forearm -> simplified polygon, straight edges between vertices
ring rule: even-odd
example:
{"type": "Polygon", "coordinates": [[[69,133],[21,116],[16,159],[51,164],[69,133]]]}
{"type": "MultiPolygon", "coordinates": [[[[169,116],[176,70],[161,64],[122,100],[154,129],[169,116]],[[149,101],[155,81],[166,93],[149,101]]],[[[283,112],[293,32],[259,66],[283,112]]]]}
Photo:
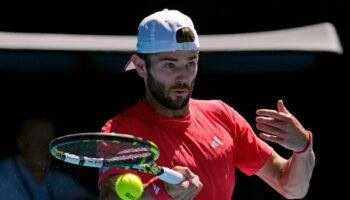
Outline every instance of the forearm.
{"type": "Polygon", "coordinates": [[[281,177],[281,185],[284,191],[286,196],[292,198],[303,198],[307,194],[309,187],[310,181],[313,171],[315,164],[315,157],[312,146],[313,140],[311,131],[307,133],[309,133],[309,141],[305,149],[301,152],[294,152],[290,159],[288,161],[286,165],[281,177]]]}
{"type": "Polygon", "coordinates": [[[292,157],[289,159],[285,169],[281,176],[280,183],[283,190],[285,194],[286,198],[303,198],[307,194],[309,187],[310,181],[315,163],[315,156],[311,147],[309,150],[301,154],[293,153],[292,157]]]}
{"type": "Polygon", "coordinates": [[[307,194],[309,187],[310,181],[313,171],[315,164],[315,156],[312,147],[312,136],[310,142],[307,149],[301,153],[294,153],[287,161],[275,152],[273,152],[270,158],[264,166],[257,173],[257,175],[267,182],[271,186],[283,196],[289,199],[298,199],[302,198],[307,194]]]}

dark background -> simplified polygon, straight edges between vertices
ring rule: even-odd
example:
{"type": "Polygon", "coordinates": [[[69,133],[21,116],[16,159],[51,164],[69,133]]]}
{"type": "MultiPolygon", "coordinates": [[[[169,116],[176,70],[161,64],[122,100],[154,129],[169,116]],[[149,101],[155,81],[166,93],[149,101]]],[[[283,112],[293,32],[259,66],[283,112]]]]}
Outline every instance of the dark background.
{"type": "MultiPolygon", "coordinates": [[[[307,199],[318,199],[327,195],[334,198],[346,196],[347,170],[346,160],[347,146],[346,139],[348,132],[348,74],[346,68],[348,64],[349,33],[348,29],[349,3],[345,1],[320,0],[302,1],[255,0],[237,1],[218,0],[206,2],[182,1],[150,1],[115,2],[111,3],[101,2],[74,4],[61,2],[16,4],[2,6],[0,31],[113,35],[136,35],[138,25],[142,18],[153,12],[164,8],[178,9],[193,18],[198,34],[240,33],[281,29],[330,21],[336,27],[344,49],[344,54],[340,55],[324,52],[233,52],[201,53],[200,68],[193,97],[204,99],[221,99],[234,107],[254,126],[255,110],[259,108],[275,108],[278,99],[283,99],[288,109],[302,122],[305,127],[314,133],[314,147],[317,158],[317,162],[307,199]],[[216,64],[230,63],[243,66],[239,70],[216,68],[216,64]]],[[[143,94],[142,82],[135,73],[122,71],[123,65],[131,54],[111,52],[52,52],[13,50],[2,49],[0,53],[1,125],[3,130],[1,144],[2,157],[10,156],[15,150],[12,143],[19,122],[24,116],[43,112],[54,118],[61,134],[90,131],[98,131],[106,120],[134,104],[143,94]]],[[[283,199],[256,177],[248,177],[238,172],[236,189],[234,195],[235,199],[283,199]]],[[[82,183],[96,192],[97,176],[95,169],[80,168],[75,166],[61,166],[74,173],[82,183]]],[[[272,144],[278,152],[285,156],[289,156],[290,152],[272,144]]]]}

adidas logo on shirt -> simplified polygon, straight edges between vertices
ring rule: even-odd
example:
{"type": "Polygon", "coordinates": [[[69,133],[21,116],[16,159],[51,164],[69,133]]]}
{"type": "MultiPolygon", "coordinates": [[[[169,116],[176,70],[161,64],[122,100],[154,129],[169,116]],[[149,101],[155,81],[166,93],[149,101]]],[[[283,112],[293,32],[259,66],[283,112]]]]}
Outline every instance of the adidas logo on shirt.
{"type": "Polygon", "coordinates": [[[151,184],[153,185],[153,189],[155,193],[155,194],[159,194],[158,193],[160,189],[156,184],[151,184]]]}
{"type": "Polygon", "coordinates": [[[218,137],[214,136],[212,141],[211,146],[214,148],[220,146],[224,144],[218,137]]]}

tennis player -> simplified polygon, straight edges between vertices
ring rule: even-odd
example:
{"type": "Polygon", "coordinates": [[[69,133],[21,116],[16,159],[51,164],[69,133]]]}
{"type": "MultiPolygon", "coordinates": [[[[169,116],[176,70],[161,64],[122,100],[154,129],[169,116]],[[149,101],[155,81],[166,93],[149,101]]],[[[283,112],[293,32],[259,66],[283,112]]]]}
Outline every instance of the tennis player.
{"type": "MultiPolygon", "coordinates": [[[[139,76],[145,81],[145,93],[144,98],[131,108],[106,122],[102,129],[103,133],[113,132],[131,134],[153,141],[158,145],[161,152],[157,164],[175,169],[185,176],[186,180],[177,185],[171,185],[149,175],[140,173],[145,186],[144,199],[165,199],[230,200],[235,186],[235,169],[237,168],[249,176],[254,175],[258,176],[283,196],[290,199],[302,198],[307,194],[315,162],[315,158],[312,148],[312,135],[285,107],[282,100],[277,100],[277,109],[259,109],[256,113],[256,128],[262,132],[258,138],[248,123],[237,111],[221,100],[198,100],[191,97],[198,69],[199,49],[199,39],[191,19],[179,11],[166,9],[150,15],[143,19],[138,28],[137,52],[133,55],[125,69],[130,70],[135,69],[139,76]],[[295,153],[289,158],[283,158],[268,145],[264,140],[276,143],[295,153]]],[[[105,168],[100,171],[99,183],[101,199],[118,199],[113,188],[113,183],[118,176],[127,171],[110,168],[105,168]]]]}

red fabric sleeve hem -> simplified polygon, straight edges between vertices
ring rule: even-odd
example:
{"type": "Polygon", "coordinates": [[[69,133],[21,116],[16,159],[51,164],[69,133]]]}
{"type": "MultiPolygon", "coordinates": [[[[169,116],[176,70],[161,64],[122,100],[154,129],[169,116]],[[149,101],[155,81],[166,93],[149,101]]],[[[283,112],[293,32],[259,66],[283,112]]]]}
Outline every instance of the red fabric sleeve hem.
{"type": "Polygon", "coordinates": [[[268,150],[265,152],[267,152],[264,156],[260,163],[256,169],[249,172],[247,172],[245,173],[249,176],[251,176],[257,173],[266,163],[271,156],[274,151],[275,150],[271,147],[268,147],[268,150]]]}

